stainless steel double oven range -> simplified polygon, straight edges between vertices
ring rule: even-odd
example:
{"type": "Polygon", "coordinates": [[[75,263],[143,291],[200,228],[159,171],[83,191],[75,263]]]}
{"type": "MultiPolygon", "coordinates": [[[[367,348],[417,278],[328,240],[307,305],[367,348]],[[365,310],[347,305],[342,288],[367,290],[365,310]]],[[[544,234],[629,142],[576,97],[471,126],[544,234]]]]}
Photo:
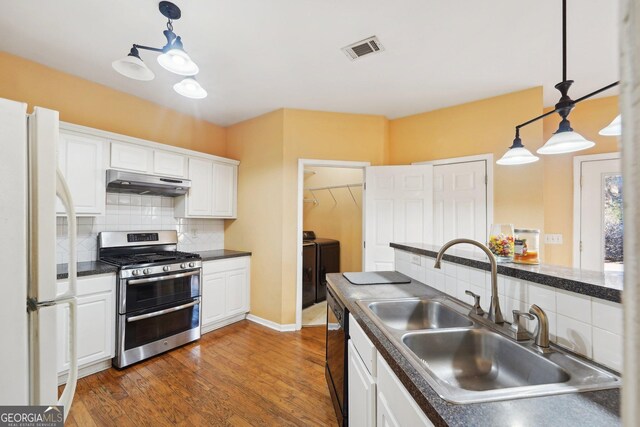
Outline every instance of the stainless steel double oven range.
{"type": "Polygon", "coordinates": [[[101,261],[118,266],[116,293],[116,354],[112,364],[119,369],[200,338],[201,334],[201,260],[198,254],[177,251],[177,231],[145,231],[143,232],[101,232],[98,237],[98,254],[101,261]]]}

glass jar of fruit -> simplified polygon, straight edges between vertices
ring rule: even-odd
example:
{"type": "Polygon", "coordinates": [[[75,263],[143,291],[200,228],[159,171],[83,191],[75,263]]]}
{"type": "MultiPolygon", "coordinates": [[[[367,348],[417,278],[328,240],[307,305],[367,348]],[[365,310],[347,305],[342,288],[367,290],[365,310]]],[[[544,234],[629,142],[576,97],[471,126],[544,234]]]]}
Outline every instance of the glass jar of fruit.
{"type": "Polygon", "coordinates": [[[514,256],[514,262],[524,264],[539,264],[539,246],[540,230],[536,229],[515,229],[514,256]]]}
{"type": "Polygon", "coordinates": [[[498,263],[512,262],[514,257],[514,229],[513,224],[493,224],[489,236],[488,247],[495,257],[498,263]]]}

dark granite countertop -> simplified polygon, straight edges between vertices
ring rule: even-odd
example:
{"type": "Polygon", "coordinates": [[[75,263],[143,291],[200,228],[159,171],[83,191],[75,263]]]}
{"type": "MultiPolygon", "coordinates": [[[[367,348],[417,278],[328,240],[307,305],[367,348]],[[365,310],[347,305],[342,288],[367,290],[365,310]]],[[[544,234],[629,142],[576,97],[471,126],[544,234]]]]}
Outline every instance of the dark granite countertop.
{"type": "MultiPolygon", "coordinates": [[[[502,275],[520,279],[605,300],[621,303],[621,298],[623,286],[623,272],[598,272],[545,264],[535,265],[527,265],[511,263],[498,264],[498,273],[502,275]]],[[[490,265],[485,255],[481,255],[467,250],[451,248],[445,254],[443,259],[450,262],[489,271],[490,265]]],[[[436,245],[414,243],[390,243],[391,247],[417,254],[435,258],[441,246],[436,245]]]]}
{"type": "Polygon", "coordinates": [[[231,250],[225,249],[220,250],[202,251],[196,252],[202,257],[202,261],[207,261],[238,257],[251,256],[251,252],[231,250]]]}
{"type": "MultiPolygon", "coordinates": [[[[97,261],[91,261],[89,262],[81,262],[77,263],[78,278],[79,277],[102,274],[114,273],[118,271],[117,267],[103,262],[97,261]]],[[[68,279],[68,264],[57,264],[57,280],[64,279],[68,279]]]]}
{"type": "Polygon", "coordinates": [[[413,280],[409,284],[356,286],[350,283],[339,273],[327,274],[329,286],[352,314],[382,356],[430,420],[437,426],[581,426],[612,426],[621,424],[619,412],[621,395],[618,389],[509,400],[496,402],[465,404],[451,404],[440,398],[423,377],[365,313],[354,302],[358,300],[369,298],[390,298],[424,296],[437,296],[444,295],[435,289],[413,280]]]}
{"type": "MultiPolygon", "coordinates": [[[[91,261],[89,262],[82,262],[78,263],[78,277],[110,273],[114,273],[118,271],[118,267],[99,261],[91,261]]],[[[220,250],[216,250],[195,252],[201,256],[203,261],[207,261],[237,257],[250,256],[251,252],[222,249],[220,250]]],[[[57,264],[57,280],[68,278],[68,264],[57,264]]]]}

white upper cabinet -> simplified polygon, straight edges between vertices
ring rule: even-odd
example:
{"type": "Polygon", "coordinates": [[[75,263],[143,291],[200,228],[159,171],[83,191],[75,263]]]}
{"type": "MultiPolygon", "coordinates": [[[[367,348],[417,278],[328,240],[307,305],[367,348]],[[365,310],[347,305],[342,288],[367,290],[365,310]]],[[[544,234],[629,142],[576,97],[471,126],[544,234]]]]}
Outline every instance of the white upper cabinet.
{"type": "Polygon", "coordinates": [[[188,195],[177,198],[175,213],[176,217],[223,218],[235,218],[237,209],[237,164],[214,161],[202,158],[190,157],[188,161],[188,177],[192,182],[188,195]]]}
{"type": "Polygon", "coordinates": [[[213,215],[220,217],[235,217],[236,207],[237,165],[213,162],[213,185],[214,189],[213,200],[213,215]]]}
{"type": "Polygon", "coordinates": [[[189,158],[189,178],[192,182],[192,185],[187,196],[185,196],[187,208],[185,216],[212,216],[213,212],[213,162],[203,159],[189,158]]]}
{"type": "MultiPolygon", "coordinates": [[[[107,141],[103,139],[61,130],[58,145],[58,165],[68,184],[72,197],[76,212],[78,216],[96,216],[105,214],[105,187],[106,171],[104,159],[107,141]]],[[[66,215],[62,204],[58,201],[56,210],[58,215],[66,215]]]]}
{"type": "Polygon", "coordinates": [[[154,150],[153,155],[153,173],[159,175],[177,177],[182,178],[186,178],[186,157],[180,154],[170,152],[161,150],[154,150]]]}
{"type": "Polygon", "coordinates": [[[112,168],[120,169],[144,173],[152,173],[153,150],[144,146],[111,141],[111,160],[110,164],[112,168]]]}

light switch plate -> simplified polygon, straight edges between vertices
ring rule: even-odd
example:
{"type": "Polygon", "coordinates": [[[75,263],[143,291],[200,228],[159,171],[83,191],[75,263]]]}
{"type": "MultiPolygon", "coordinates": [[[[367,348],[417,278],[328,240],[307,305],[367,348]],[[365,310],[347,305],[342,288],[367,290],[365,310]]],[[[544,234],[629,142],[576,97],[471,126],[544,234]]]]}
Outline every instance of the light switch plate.
{"type": "Polygon", "coordinates": [[[563,244],[563,235],[561,234],[545,234],[545,244],[553,244],[558,245],[563,244]]]}

